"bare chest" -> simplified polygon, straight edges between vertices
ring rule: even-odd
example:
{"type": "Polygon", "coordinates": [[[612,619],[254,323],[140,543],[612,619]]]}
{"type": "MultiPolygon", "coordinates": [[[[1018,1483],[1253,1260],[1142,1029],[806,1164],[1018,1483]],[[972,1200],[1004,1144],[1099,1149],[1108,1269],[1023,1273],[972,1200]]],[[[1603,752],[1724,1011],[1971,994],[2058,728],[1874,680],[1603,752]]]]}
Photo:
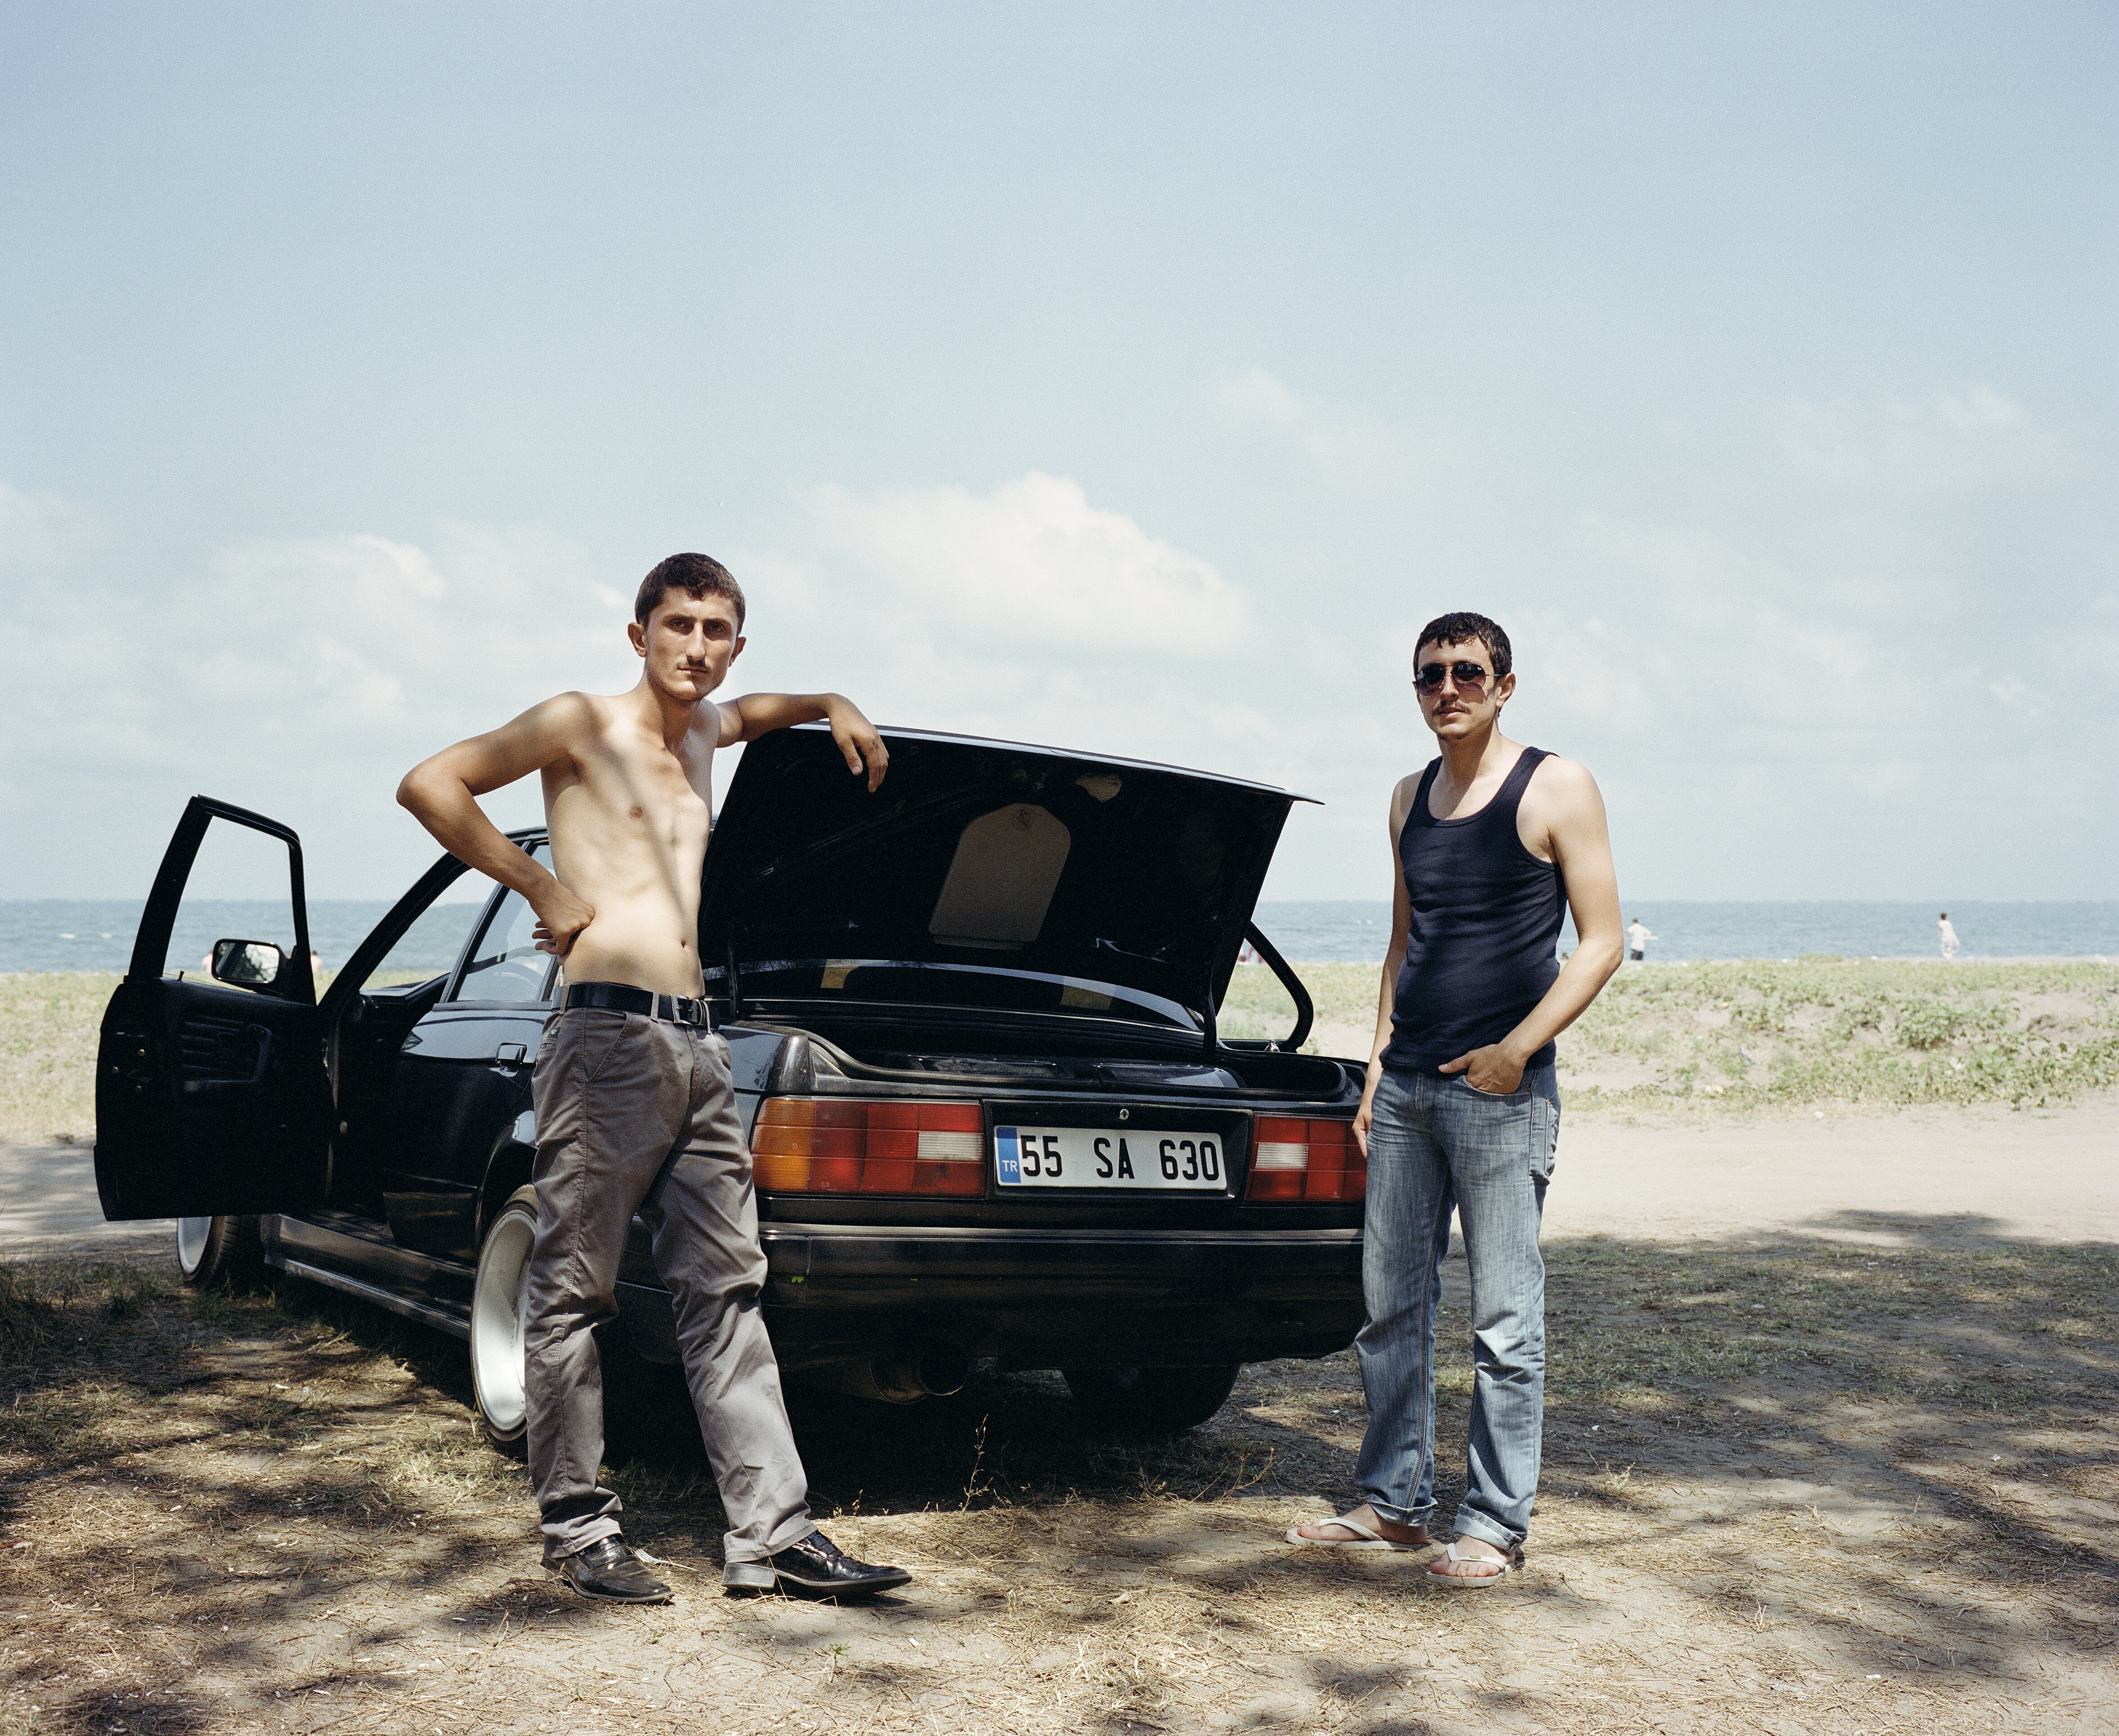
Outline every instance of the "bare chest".
{"type": "Polygon", "coordinates": [[[681,862],[703,856],[712,818],[712,748],[700,746],[696,737],[675,751],[658,741],[612,740],[585,770],[583,793],[591,799],[596,827],[610,844],[637,844],[658,855],[673,855],[681,862]]]}
{"type": "Polygon", "coordinates": [[[632,798],[625,803],[621,819],[643,830],[658,843],[674,849],[703,848],[711,822],[711,786],[704,767],[695,773],[672,754],[634,769],[621,794],[632,798]]]}

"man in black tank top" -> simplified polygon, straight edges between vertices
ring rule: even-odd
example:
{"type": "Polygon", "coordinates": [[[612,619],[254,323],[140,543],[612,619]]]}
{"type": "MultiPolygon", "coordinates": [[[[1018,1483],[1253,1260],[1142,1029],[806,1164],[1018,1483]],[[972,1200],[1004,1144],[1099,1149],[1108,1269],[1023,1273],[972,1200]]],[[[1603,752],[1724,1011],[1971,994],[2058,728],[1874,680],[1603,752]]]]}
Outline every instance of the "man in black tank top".
{"type": "Polygon", "coordinates": [[[1369,1163],[1363,1272],[1367,1319],[1356,1341],[1370,1416],[1355,1475],[1366,1502],[1349,1514],[1289,1530],[1289,1542],[1333,1549],[1410,1549],[1426,1546],[1434,1510],[1434,1319],[1453,1212],[1463,1233],[1472,1297],[1475,1377],[1464,1496],[1450,1521],[1455,1537],[1427,1576],[1448,1589],[1489,1586],[1520,1565],[1542,1456],[1544,1273],[1537,1242],[1559,1127],[1554,1039],[1579,1016],[1619,966],[1623,955],[1621,910],[1602,803],[1586,768],[1501,735],[1500,713],[1516,688],[1508,636],[1486,617],[1463,612],[1441,617],[1422,630],[1414,683],[1440,757],[1397,786],[1390,812],[1394,917],[1364,1098],[1354,1126],[1369,1163]],[[1563,967],[1555,956],[1563,919],[1571,907],[1581,944],[1563,967]]]}

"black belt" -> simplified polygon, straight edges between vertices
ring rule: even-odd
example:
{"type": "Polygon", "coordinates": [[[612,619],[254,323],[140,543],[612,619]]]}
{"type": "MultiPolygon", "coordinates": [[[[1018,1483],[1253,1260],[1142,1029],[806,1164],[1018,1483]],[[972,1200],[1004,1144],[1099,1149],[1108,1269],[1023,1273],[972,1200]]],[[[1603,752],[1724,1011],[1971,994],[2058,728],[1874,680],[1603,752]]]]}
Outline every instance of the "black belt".
{"type": "Polygon", "coordinates": [[[708,1003],[703,1000],[652,993],[630,985],[595,982],[569,985],[563,1004],[565,1010],[586,1007],[628,1012],[712,1030],[708,1003]]]}

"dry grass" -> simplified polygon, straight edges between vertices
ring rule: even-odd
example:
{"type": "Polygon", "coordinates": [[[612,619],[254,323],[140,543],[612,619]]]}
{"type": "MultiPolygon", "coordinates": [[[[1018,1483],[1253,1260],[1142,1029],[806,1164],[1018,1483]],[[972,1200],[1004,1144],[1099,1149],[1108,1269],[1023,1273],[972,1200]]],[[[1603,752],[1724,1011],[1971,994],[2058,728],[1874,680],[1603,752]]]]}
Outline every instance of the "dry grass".
{"type": "MultiPolygon", "coordinates": [[[[1809,961],[1631,969],[1621,974],[1562,1041],[1562,1086],[1571,1109],[1651,1104],[1741,1109],[1829,1099],[1853,1104],[2060,1102],[2119,1080],[2119,967],[2093,964],[1967,965],[1809,961]]],[[[117,979],[98,974],[0,975],[0,1142],[92,1141],[94,1067],[98,1024],[117,979]]],[[[1302,965],[1299,968],[1315,1004],[1319,1030],[1309,1048],[1366,1053],[1379,975],[1369,965],[1302,965]]],[[[1278,1037],[1292,1027],[1293,1004],[1269,970],[1250,965],[1236,972],[1220,1025],[1231,1037],[1278,1037]]]]}
{"type": "MultiPolygon", "coordinates": [[[[2063,1102],[2119,1081],[2119,966],[2093,963],[1959,965],[1822,959],[1650,967],[1623,970],[1560,1042],[1561,1086],[1570,1109],[1605,1105],[1750,1108],[1825,1100],[1867,1104],[2063,1102]]],[[[1316,1007],[1321,1040],[1335,1053],[1366,1052],[1379,983],[1374,965],[1300,965],[1316,1007]]],[[[1262,966],[1238,970],[1222,1025],[1232,1036],[1278,1035],[1291,1028],[1293,1010],[1283,988],[1262,966]]]]}
{"type": "Polygon", "coordinates": [[[0,974],[0,1142],[86,1141],[93,1139],[95,1063],[98,1032],[104,1009],[119,979],[112,975],[82,973],[0,974]]]}
{"type": "MultiPolygon", "coordinates": [[[[864,1609],[724,1601],[714,1586],[721,1517],[693,1435],[648,1436],[615,1472],[635,1538],[670,1563],[682,1601],[632,1613],[568,1602],[537,1572],[523,1474],[477,1441],[457,1345],[305,1287],[195,1295],[124,1260],[19,1266],[0,1292],[0,1732],[392,1731],[1141,1730],[1421,1731],[2107,1729],[2119,1605],[2119,1325],[2115,1250],[1921,1243],[1893,1248],[1787,1236],[1701,1248],[1591,1241],[1551,1248],[1553,1348],[1545,1485],[1525,1579],[1477,1598],[1427,1590],[1417,1559],[1287,1549],[1281,1527],[1355,1498],[1347,1477],[1364,1417],[1351,1357],[1259,1366],[1208,1428],[1153,1447],[1085,1434],[1050,1377],[985,1376],[958,1399],[898,1411],[805,1396],[796,1409],[819,1511],[842,1544],[916,1570],[909,1593],[864,1609]]],[[[1462,1465],[1466,1392],[1460,1262],[1447,1270],[1441,1461],[1445,1502],[1462,1465]]]]}

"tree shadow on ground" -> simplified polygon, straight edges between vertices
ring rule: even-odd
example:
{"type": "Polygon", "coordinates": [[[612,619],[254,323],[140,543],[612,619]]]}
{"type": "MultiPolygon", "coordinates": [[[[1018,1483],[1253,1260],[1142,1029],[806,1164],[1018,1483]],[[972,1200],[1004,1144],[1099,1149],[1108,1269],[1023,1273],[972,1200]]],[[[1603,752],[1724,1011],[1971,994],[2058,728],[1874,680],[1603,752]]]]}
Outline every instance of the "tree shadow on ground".
{"type": "MultiPolygon", "coordinates": [[[[1550,1373],[1543,1504],[1532,1537],[1534,1574],[1481,1605],[1476,1643],[1491,1649],[1570,1633],[1583,1659],[1622,1630],[1638,1652],[1644,1609],[1662,1635],[1871,1678],[2066,1684],[2105,1665],[2119,1605],[2117,1248],[2023,1244],[1972,1221],[1837,1214],[1806,1234],[1686,1246],[1599,1238],[1549,1243],[1550,1373]]],[[[410,1715],[428,1690],[403,1654],[440,1634],[594,1637],[609,1620],[538,1576],[527,1481],[477,1435],[461,1345],[379,1310],[299,1283],[193,1294],[138,1266],[73,1257],[17,1264],[0,1286],[0,1601],[30,1640],[0,1665],[0,1698],[42,1706],[50,1728],[192,1731],[213,1721],[200,1677],[242,1678],[258,1699],[385,1691],[410,1715]]],[[[1339,1613],[1380,1609],[1401,1628],[1474,1645],[1450,1599],[1425,1589],[1415,1562],[1284,1549],[1276,1539],[1297,1496],[1345,1507],[1362,1411],[1352,1357],[1257,1366],[1211,1424],[1167,1442],[1125,1440],[1083,1426],[1055,1377],[979,1372],[961,1395],[902,1408],[797,1391],[791,1400],[821,1517],[919,1516],[928,1549],[999,1564],[1008,1592],[1064,1610],[1068,1632],[1111,1654],[1108,1726],[1120,1729],[1176,1689],[1141,1663],[1149,1590],[1190,1598],[1228,1645],[1287,1655],[1291,1632],[1318,1635],[1309,1687],[1374,1730],[1417,1728],[1384,1706],[1396,1669],[1333,1642],[1339,1613]]],[[[642,1535],[673,1539],[707,1590],[724,1521],[681,1403],[638,1434],[618,1480],[642,1535]]],[[[1458,1486],[1467,1404],[1462,1263],[1446,1267],[1439,1465],[1445,1514],[1458,1486]]],[[[1528,1715],[1496,1687],[1493,1718],[1528,1715]]]]}

